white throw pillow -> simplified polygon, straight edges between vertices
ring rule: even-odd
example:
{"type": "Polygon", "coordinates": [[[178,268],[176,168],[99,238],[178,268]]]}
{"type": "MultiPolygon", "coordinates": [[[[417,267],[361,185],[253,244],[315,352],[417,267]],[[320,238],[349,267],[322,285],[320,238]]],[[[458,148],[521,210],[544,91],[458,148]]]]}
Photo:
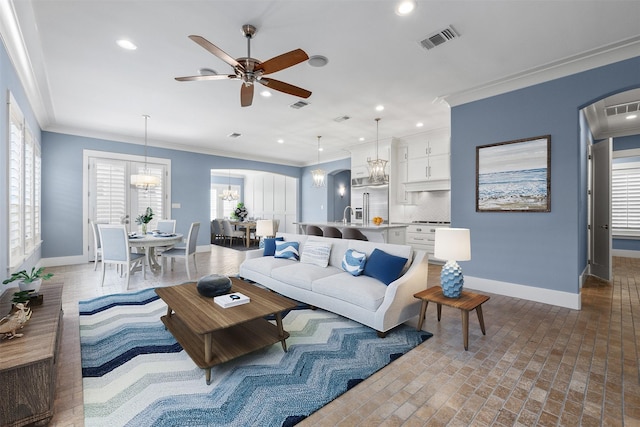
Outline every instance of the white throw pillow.
{"type": "Polygon", "coordinates": [[[306,263],[316,265],[324,268],[328,266],[330,256],[331,248],[331,243],[320,242],[312,241],[307,241],[304,246],[302,252],[300,260],[301,263],[306,263]]]}

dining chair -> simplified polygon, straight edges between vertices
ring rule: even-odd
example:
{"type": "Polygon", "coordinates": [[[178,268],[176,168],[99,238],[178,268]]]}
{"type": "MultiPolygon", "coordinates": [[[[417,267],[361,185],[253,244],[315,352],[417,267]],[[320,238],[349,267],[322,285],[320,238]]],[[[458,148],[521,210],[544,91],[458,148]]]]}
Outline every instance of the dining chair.
{"type": "Polygon", "coordinates": [[[213,219],[211,222],[211,242],[212,244],[217,242],[217,240],[222,239],[224,240],[224,236],[221,223],[221,220],[217,219],[213,219]]]}
{"type": "Polygon", "coordinates": [[[98,229],[97,225],[94,221],[90,221],[90,225],[93,233],[94,243],[94,271],[96,271],[99,259],[102,257],[102,251],[100,238],[98,229]]]}
{"type": "Polygon", "coordinates": [[[309,235],[319,236],[323,236],[323,232],[321,228],[317,226],[311,225],[307,225],[306,228],[306,234],[309,235]]]}
{"type": "Polygon", "coordinates": [[[368,241],[368,239],[359,229],[353,228],[344,228],[342,231],[342,238],[344,239],[348,239],[359,240],[368,241]]]}
{"type": "MultiPolygon", "coordinates": [[[[174,234],[176,227],[176,220],[158,220],[157,223],[156,228],[159,232],[167,234],[174,234]]],[[[175,246],[173,245],[169,245],[167,246],[159,246],[155,247],[155,252],[158,257],[162,252],[163,252],[175,246]]]]}
{"type": "Polygon", "coordinates": [[[229,238],[229,246],[231,246],[234,238],[239,238],[243,240],[245,239],[246,235],[245,231],[239,230],[235,230],[231,224],[229,220],[223,220],[222,222],[223,230],[223,234],[225,239],[229,238]]]}
{"type": "Polygon", "coordinates": [[[131,270],[139,265],[142,269],[143,275],[143,279],[146,279],[146,258],[144,253],[132,253],[129,247],[127,230],[125,225],[98,224],[99,237],[102,247],[102,273],[101,286],[104,285],[105,272],[106,264],[114,264],[126,271],[126,289],[129,288],[131,270]]]}
{"type": "Polygon", "coordinates": [[[274,236],[276,235],[279,229],[280,221],[280,219],[274,219],[273,222],[273,230],[274,236]]]}
{"type": "Polygon", "coordinates": [[[330,226],[328,226],[323,228],[323,235],[324,237],[337,238],[342,238],[342,233],[338,228],[330,226]]]}
{"type": "Polygon", "coordinates": [[[166,233],[168,234],[175,233],[176,225],[176,220],[158,220],[157,223],[156,229],[162,233],[166,233]]]}
{"type": "MultiPolygon", "coordinates": [[[[160,254],[161,257],[166,258],[171,258],[171,270],[173,271],[174,268],[175,258],[184,258],[188,280],[192,280],[189,265],[189,258],[193,256],[193,261],[195,272],[197,272],[196,260],[195,258],[197,238],[200,226],[200,222],[193,222],[190,227],[186,242],[186,246],[182,247],[174,247],[165,251],[160,254]]],[[[165,268],[164,258],[162,263],[163,269],[165,268]]]]}

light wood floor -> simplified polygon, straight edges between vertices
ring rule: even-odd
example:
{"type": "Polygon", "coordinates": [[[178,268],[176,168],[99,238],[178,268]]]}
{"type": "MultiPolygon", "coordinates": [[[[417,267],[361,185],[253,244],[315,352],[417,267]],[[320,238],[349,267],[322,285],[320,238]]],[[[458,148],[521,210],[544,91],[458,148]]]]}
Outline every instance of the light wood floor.
{"type": "MultiPolygon", "coordinates": [[[[299,426],[494,426],[531,425],[588,426],[640,426],[640,387],[639,364],[640,318],[640,259],[614,258],[614,284],[591,280],[582,289],[582,310],[578,311],[496,295],[482,306],[488,335],[482,336],[475,314],[470,315],[469,350],[464,352],[461,333],[461,317],[458,310],[443,307],[441,323],[436,321],[436,307],[429,304],[424,329],[433,333],[434,337],[394,362],[303,421],[299,426]]],[[[53,426],[84,426],[77,301],[124,290],[124,281],[117,277],[113,269],[108,269],[104,288],[99,285],[100,272],[94,272],[92,264],[77,266],[47,268],[56,275],[52,280],[64,283],[64,326],[53,426]]],[[[235,275],[245,253],[213,246],[212,253],[197,253],[198,274],[218,273],[235,275]]],[[[139,274],[132,276],[130,290],[186,282],[184,266],[177,263],[175,271],[159,276],[148,275],[145,282],[139,274]]],[[[429,285],[439,284],[439,265],[430,267],[429,285]]]]}

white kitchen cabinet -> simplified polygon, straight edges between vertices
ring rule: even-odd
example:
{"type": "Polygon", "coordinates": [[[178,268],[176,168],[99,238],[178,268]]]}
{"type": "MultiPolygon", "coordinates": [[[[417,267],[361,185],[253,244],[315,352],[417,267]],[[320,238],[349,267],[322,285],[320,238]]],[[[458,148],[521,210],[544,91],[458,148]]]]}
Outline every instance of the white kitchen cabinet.
{"type": "Polygon", "coordinates": [[[396,159],[395,172],[393,181],[396,189],[396,202],[400,204],[412,204],[412,193],[406,190],[405,184],[408,180],[408,146],[398,146],[396,149],[396,159]]]}
{"type": "Polygon", "coordinates": [[[448,154],[415,158],[410,158],[408,162],[407,182],[416,182],[438,180],[450,180],[450,155],[448,154]]]}
{"type": "Polygon", "coordinates": [[[410,159],[422,157],[449,154],[450,150],[450,145],[448,137],[444,136],[423,136],[423,137],[412,142],[409,146],[408,155],[410,159]]]}
{"type": "Polygon", "coordinates": [[[406,244],[411,245],[416,250],[423,250],[429,254],[429,262],[444,263],[443,260],[434,259],[435,233],[437,228],[449,228],[449,226],[445,224],[410,224],[406,230],[406,244]]]}

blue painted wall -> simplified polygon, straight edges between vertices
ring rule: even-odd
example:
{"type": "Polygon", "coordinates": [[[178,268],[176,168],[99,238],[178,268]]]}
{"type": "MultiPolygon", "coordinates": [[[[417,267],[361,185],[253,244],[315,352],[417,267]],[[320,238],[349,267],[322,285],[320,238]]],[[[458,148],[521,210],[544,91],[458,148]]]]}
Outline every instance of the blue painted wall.
{"type": "Polygon", "coordinates": [[[581,108],[609,95],[640,86],[640,57],[631,59],[493,97],[453,107],[451,113],[451,214],[452,226],[471,228],[472,260],[463,264],[466,275],[481,278],[579,294],[579,277],[586,266],[585,186],[586,166],[584,135],[581,134],[579,112],[581,108]],[[537,136],[551,134],[551,213],[475,213],[475,146],[537,136]]]}
{"type": "Polygon", "coordinates": [[[330,175],[326,187],[316,188],[312,186],[312,178],[311,171],[317,168],[318,165],[304,167],[302,171],[302,178],[300,182],[301,196],[300,201],[301,215],[299,220],[306,222],[322,222],[331,221],[333,217],[333,211],[334,193],[333,191],[334,181],[331,175],[334,171],[350,170],[352,161],[349,158],[320,164],[320,167],[330,175]]]}
{"type": "MultiPolygon", "coordinates": [[[[613,151],[633,149],[640,148],[640,135],[630,135],[632,136],[619,137],[613,138],[613,151]]],[[[625,250],[640,251],[640,240],[636,239],[632,239],[614,238],[612,241],[612,248],[616,250],[625,250]]]]}
{"type": "MultiPolygon", "coordinates": [[[[82,165],[84,149],[139,155],[144,155],[144,146],[119,142],[48,132],[42,132],[43,166],[43,200],[42,204],[43,236],[42,257],[47,258],[52,257],[77,256],[82,254],[83,227],[82,218],[82,165]]],[[[204,154],[153,147],[148,147],[148,155],[152,157],[167,158],[171,159],[172,203],[180,203],[182,208],[172,209],[171,218],[177,220],[177,231],[186,234],[190,223],[198,221],[202,224],[209,224],[211,169],[250,169],[276,173],[300,178],[302,168],[204,154]]],[[[209,236],[205,233],[199,233],[198,245],[209,245],[209,236]]]]}

